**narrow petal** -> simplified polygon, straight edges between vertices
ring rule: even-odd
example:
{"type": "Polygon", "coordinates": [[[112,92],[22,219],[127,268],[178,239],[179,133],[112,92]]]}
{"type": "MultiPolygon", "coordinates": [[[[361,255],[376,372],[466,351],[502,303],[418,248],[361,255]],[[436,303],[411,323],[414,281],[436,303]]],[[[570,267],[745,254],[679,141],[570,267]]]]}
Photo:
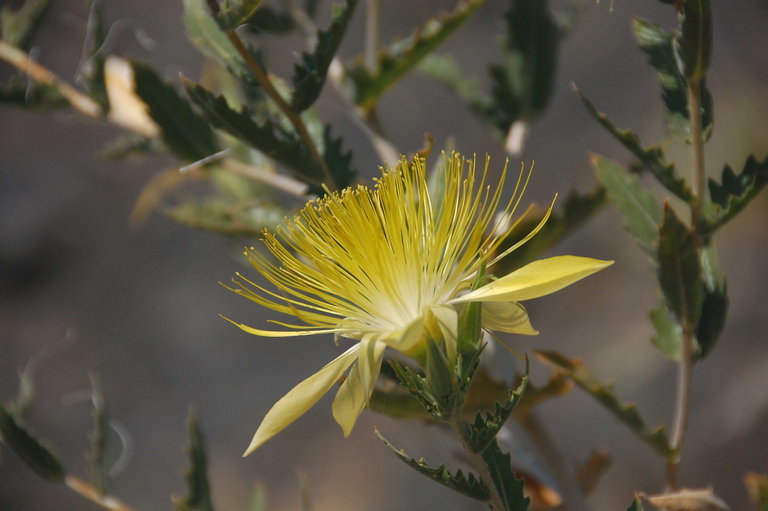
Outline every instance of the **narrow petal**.
{"type": "Polygon", "coordinates": [[[262,421],[244,455],[247,456],[302,415],[318,401],[334,384],[343,373],[356,359],[360,346],[356,344],[348,350],[322,368],[322,369],[297,385],[282,398],[271,408],[262,421]]]}
{"type": "Polygon", "coordinates": [[[244,324],[238,323],[224,316],[219,316],[228,321],[246,332],[251,334],[266,337],[285,337],[304,336],[329,333],[336,333],[342,331],[338,329],[325,329],[303,330],[272,331],[257,329],[244,324]]]}
{"type": "Polygon", "coordinates": [[[526,310],[522,305],[516,302],[487,302],[482,305],[482,327],[485,329],[525,335],[538,335],[539,332],[534,329],[531,324],[526,310]]]}
{"type": "Polygon", "coordinates": [[[398,330],[381,335],[375,339],[402,352],[407,354],[411,349],[416,348],[420,349],[420,342],[422,338],[425,326],[424,317],[420,317],[408,325],[398,330]]]}
{"type": "Polygon", "coordinates": [[[521,301],[539,297],[555,292],[569,285],[611,265],[614,261],[607,261],[575,256],[558,256],[533,262],[476,290],[454,299],[452,303],[457,303],[477,301],[486,302],[498,302],[521,301]]]}
{"type": "Polygon", "coordinates": [[[367,337],[361,341],[358,359],[358,363],[354,365],[345,381],[341,386],[334,400],[332,407],[333,416],[342,428],[345,437],[349,436],[357,419],[366,405],[375,386],[381,366],[386,345],[367,337]]]}

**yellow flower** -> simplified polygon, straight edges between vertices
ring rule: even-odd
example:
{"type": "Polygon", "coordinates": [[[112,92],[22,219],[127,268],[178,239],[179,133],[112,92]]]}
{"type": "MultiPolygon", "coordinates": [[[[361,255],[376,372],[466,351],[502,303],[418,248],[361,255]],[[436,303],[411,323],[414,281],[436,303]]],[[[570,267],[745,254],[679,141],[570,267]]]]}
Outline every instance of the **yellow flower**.
{"type": "Polygon", "coordinates": [[[335,192],[307,204],[293,220],[284,222],[274,234],[265,231],[263,241],[272,259],[251,248],[245,252],[253,265],[277,290],[270,290],[239,275],[232,290],[270,309],[296,318],[300,324],[273,321],[282,330],[265,330],[234,323],[247,332],[264,337],[286,337],[329,333],[359,341],[280,399],[265,416],[247,451],[248,455],[312,407],[351,366],[332,403],[333,416],[348,436],[372,393],[387,346],[411,357],[423,353],[428,334],[440,336],[450,360],[456,358],[458,311],[469,302],[482,302],[482,328],[528,335],[536,334],[520,301],[547,295],[608,266],[613,262],[565,255],[537,261],[470,291],[472,283],[484,263],[492,273],[492,265],[532,237],[542,227],[551,211],[551,206],[541,223],[518,243],[499,254],[491,256],[518,223],[497,219],[511,217],[520,201],[530,174],[520,173],[511,199],[499,210],[507,167],[495,188],[486,183],[489,159],[478,173],[476,162],[455,154],[445,157],[435,187],[439,191],[430,195],[424,159],[402,160],[395,169],[384,171],[373,189],[362,185],[335,192]]]}

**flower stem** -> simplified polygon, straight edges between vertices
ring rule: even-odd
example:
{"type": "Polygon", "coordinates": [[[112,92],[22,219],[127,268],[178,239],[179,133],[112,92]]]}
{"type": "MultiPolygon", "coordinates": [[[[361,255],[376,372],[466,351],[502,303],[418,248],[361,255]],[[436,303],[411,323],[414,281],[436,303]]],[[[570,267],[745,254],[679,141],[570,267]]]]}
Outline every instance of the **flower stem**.
{"type": "Polygon", "coordinates": [[[467,438],[466,429],[460,418],[460,414],[458,412],[449,422],[460,438],[463,446],[472,463],[477,471],[480,478],[488,489],[490,497],[489,504],[491,511],[505,511],[505,507],[487,466],[480,453],[475,452],[470,446],[467,438]]]}

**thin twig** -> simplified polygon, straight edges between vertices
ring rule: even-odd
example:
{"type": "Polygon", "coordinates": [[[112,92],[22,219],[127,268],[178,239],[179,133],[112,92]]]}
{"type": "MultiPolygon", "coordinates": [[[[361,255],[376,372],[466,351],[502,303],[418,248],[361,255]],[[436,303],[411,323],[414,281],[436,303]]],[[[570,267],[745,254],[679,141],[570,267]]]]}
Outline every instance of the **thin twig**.
{"type": "Polygon", "coordinates": [[[65,485],[75,492],[105,509],[112,511],[135,511],[132,507],[113,496],[104,494],[91,484],[83,480],[76,476],[71,475],[67,475],[65,479],[65,485]]]}
{"type": "Polygon", "coordinates": [[[73,108],[87,116],[94,118],[102,118],[103,112],[99,104],[62,80],[51,71],[34,61],[28,54],[0,39],[0,59],[9,63],[36,81],[56,88],[69,102],[73,108]]]}

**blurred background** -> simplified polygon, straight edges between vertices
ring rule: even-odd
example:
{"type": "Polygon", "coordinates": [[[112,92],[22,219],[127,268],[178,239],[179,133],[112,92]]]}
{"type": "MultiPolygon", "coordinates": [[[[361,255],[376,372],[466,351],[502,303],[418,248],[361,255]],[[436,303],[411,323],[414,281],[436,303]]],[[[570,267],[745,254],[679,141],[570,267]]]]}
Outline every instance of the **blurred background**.
{"type": "MultiPolygon", "coordinates": [[[[263,310],[216,284],[246,270],[240,249],[248,241],[187,229],[157,214],[137,228],[126,221],[142,185],[172,161],[149,157],[118,162],[103,162],[94,155],[119,131],[68,112],[47,115],[1,107],[0,112],[0,400],[16,394],[19,371],[35,356],[37,397],[29,420],[37,431],[50,439],[70,470],[84,475],[90,425],[89,373],[100,378],[113,416],[130,436],[130,458],[112,492],[140,510],[170,508],[169,494],[184,494],[185,418],[190,405],[197,409],[208,441],[214,498],[219,509],[245,509],[257,484],[267,489],[270,510],[300,509],[302,483],[308,488],[315,510],[480,509],[475,503],[427,481],[394,458],[371,432],[374,424],[397,446],[434,463],[456,463],[446,437],[433,427],[393,420],[366,410],[348,440],[331,419],[328,397],[251,457],[240,457],[266,410],[296,383],[314,372],[339,351],[330,337],[265,340],[243,333],[218,317],[219,313],[254,325],[263,320],[263,310]]],[[[768,268],[762,255],[768,244],[768,193],[718,233],[717,241],[730,295],[729,321],[712,355],[696,367],[691,415],[680,480],[685,487],[709,485],[736,510],[747,508],[742,479],[745,470],[768,472],[768,268]]],[[[628,153],[591,119],[569,87],[573,81],[621,127],[634,128],[647,145],[660,140],[686,173],[687,149],[666,138],[657,81],[629,32],[633,14],[674,26],[673,10],[657,1],[588,2],[562,49],[553,100],[544,117],[532,125],[522,161],[537,163],[527,200],[547,203],[555,192],[591,189],[595,181],[587,159],[591,151],[628,163],[628,153]]],[[[618,213],[609,206],[550,254],[574,254],[616,260],[615,266],[558,294],[527,303],[539,337],[507,339],[516,350],[553,349],[581,358],[598,376],[616,380],[619,397],[635,402],[650,425],[671,422],[676,369],[648,343],[652,334],[647,314],[656,304],[653,270],[623,229],[618,213]]],[[[726,163],[739,170],[747,153],[763,159],[768,151],[768,4],[763,0],[713,2],[715,25],[714,53],[708,84],[715,98],[715,132],[706,149],[707,172],[717,177],[726,163]]],[[[660,492],[664,479],[664,462],[579,389],[540,408],[541,415],[566,457],[576,464],[597,447],[609,449],[615,462],[590,499],[594,509],[626,509],[634,491],[660,492]]],[[[433,135],[439,148],[452,136],[463,153],[489,153],[499,167],[505,158],[502,142],[453,95],[428,78],[413,73],[386,94],[378,108],[383,127],[401,152],[419,150],[426,131],[433,135]]],[[[109,42],[113,53],[153,62],[168,79],[199,76],[203,60],[186,39],[181,21],[181,1],[103,1],[108,22],[122,21],[109,42]],[[155,44],[137,42],[136,30],[144,31],[155,44]]],[[[80,60],[88,8],[85,0],[57,0],[34,49],[36,59],[70,81],[80,60]]],[[[82,509],[82,500],[62,487],[39,481],[7,448],[0,451],[0,510],[82,509]]],[[[498,57],[498,39],[507,2],[489,2],[441,47],[486,85],[486,67],[498,57]]],[[[365,178],[376,175],[378,158],[328,86],[316,106],[354,151],[355,164],[365,178]]],[[[382,3],[383,40],[406,35],[420,22],[455,2],[391,0],[382,3]]],[[[297,37],[261,38],[273,69],[287,77],[304,43],[297,37]]],[[[362,4],[341,47],[341,56],[353,57],[362,45],[362,4]]],[[[550,370],[533,362],[533,381],[545,381],[550,370]]],[[[499,365],[520,365],[499,349],[499,365]]],[[[319,8],[329,18],[329,1],[319,8]]],[[[0,77],[12,72],[0,63],[0,77]]]]}

